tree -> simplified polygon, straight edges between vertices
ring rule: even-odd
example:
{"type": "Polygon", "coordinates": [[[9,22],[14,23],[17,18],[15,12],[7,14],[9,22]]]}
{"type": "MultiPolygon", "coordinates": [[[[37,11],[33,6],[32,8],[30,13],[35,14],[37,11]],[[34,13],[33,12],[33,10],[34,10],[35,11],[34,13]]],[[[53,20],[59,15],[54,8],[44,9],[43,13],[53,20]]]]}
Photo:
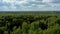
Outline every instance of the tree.
{"type": "Polygon", "coordinates": [[[22,25],[22,30],[24,34],[28,34],[29,27],[29,23],[28,25],[25,21],[22,25]]]}
{"type": "Polygon", "coordinates": [[[42,30],[46,30],[48,27],[48,25],[41,22],[40,22],[39,26],[42,30]]]}

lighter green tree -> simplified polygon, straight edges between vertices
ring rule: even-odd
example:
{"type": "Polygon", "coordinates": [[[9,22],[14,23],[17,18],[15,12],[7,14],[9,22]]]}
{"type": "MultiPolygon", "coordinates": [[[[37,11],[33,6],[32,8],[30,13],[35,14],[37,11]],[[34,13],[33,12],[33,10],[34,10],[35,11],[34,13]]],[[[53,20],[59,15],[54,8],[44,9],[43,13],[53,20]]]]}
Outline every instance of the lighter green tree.
{"type": "Polygon", "coordinates": [[[23,34],[28,34],[29,27],[29,23],[28,25],[25,21],[22,25],[22,30],[23,34]]]}

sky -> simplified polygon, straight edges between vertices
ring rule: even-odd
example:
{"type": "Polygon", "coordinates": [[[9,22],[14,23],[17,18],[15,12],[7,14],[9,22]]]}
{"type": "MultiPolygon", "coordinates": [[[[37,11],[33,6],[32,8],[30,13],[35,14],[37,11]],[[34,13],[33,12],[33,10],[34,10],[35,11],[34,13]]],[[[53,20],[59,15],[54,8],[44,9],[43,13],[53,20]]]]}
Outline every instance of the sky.
{"type": "Polygon", "coordinates": [[[0,0],[0,11],[60,11],[60,0],[0,0]]]}

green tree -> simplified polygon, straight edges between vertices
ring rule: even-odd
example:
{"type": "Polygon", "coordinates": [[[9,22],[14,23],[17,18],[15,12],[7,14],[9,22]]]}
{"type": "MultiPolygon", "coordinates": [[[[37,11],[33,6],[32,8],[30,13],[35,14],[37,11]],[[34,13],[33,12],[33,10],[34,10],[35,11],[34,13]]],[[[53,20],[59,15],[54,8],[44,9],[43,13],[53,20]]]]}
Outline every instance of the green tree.
{"type": "Polygon", "coordinates": [[[22,34],[22,30],[19,28],[21,27],[18,28],[11,33],[15,34],[22,34]]]}
{"type": "Polygon", "coordinates": [[[22,28],[23,34],[28,34],[29,27],[29,23],[28,25],[25,21],[22,25],[22,28]]]}

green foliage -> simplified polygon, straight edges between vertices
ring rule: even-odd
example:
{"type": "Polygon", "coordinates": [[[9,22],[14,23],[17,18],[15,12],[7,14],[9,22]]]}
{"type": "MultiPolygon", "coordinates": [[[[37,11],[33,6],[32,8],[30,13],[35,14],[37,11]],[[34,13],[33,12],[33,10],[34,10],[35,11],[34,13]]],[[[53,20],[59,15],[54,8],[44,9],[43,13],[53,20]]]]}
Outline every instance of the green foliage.
{"type": "Polygon", "coordinates": [[[39,26],[39,22],[35,22],[31,23],[30,29],[34,31],[37,30],[38,30],[39,26]]]}
{"type": "Polygon", "coordinates": [[[8,34],[8,31],[4,31],[4,34],[8,34]]]}
{"type": "Polygon", "coordinates": [[[7,28],[5,27],[0,27],[0,31],[1,30],[5,31],[7,28]]]}
{"type": "Polygon", "coordinates": [[[0,31],[0,34],[2,33],[7,34],[9,33],[9,34],[60,34],[60,25],[57,24],[60,24],[60,16],[59,16],[60,14],[49,14],[47,15],[47,14],[33,14],[33,15],[32,14],[30,15],[30,14],[26,14],[24,15],[24,14],[9,14],[9,15],[8,14],[0,15],[0,29],[1,31],[0,31]],[[47,25],[47,29],[42,30],[41,28],[45,28],[45,25],[47,25]],[[42,27],[39,27],[42,26],[42,27]],[[41,24],[41,23],[43,23],[41,24]],[[48,17],[49,17],[49,18],[48,17]],[[30,23],[31,22],[31,23],[30,23]],[[40,25],[41,24],[41,25],[40,25]],[[43,24],[43,25],[42,24],[43,24]],[[9,32],[10,32],[10,33],[9,32]]]}
{"type": "Polygon", "coordinates": [[[24,34],[27,34],[28,32],[29,26],[25,21],[22,25],[22,30],[24,34]]]}
{"type": "Polygon", "coordinates": [[[28,33],[29,34],[34,34],[34,31],[33,30],[29,30],[28,33]]]}
{"type": "Polygon", "coordinates": [[[22,34],[22,29],[21,31],[20,27],[12,32],[15,34],[22,34]]]}
{"type": "Polygon", "coordinates": [[[43,30],[43,34],[60,34],[60,26],[53,26],[53,27],[48,29],[44,31],[43,30]]]}

